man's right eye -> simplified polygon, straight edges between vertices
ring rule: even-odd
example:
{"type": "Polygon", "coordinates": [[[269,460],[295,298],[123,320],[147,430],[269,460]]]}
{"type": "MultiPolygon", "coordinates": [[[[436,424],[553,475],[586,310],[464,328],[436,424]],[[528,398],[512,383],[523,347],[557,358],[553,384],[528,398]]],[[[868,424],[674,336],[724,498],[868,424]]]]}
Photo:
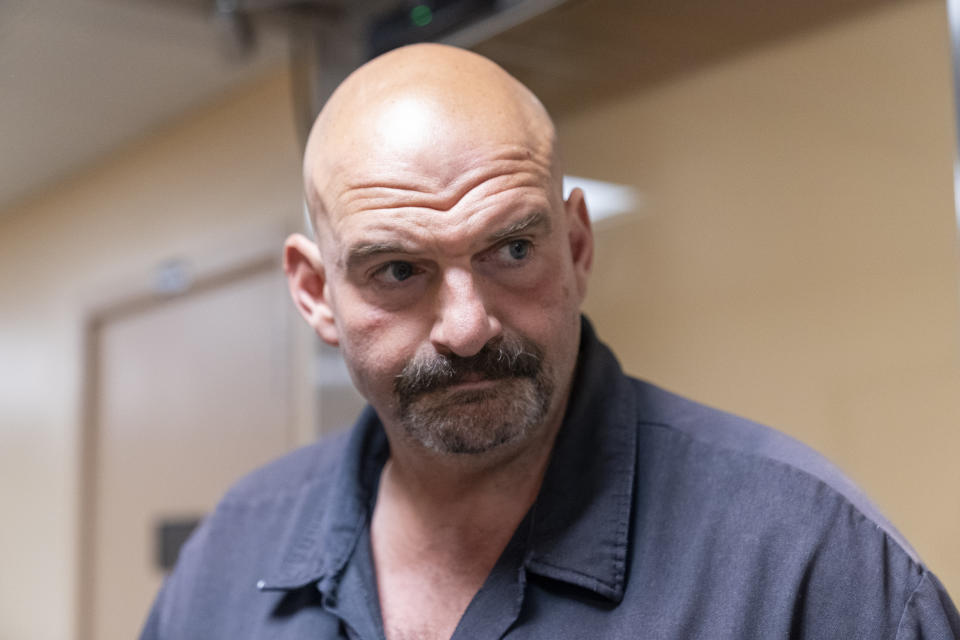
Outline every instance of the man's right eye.
{"type": "Polygon", "coordinates": [[[379,268],[374,274],[374,278],[383,283],[392,284],[404,281],[411,277],[416,272],[414,267],[411,263],[402,261],[394,261],[386,264],[379,268]]]}

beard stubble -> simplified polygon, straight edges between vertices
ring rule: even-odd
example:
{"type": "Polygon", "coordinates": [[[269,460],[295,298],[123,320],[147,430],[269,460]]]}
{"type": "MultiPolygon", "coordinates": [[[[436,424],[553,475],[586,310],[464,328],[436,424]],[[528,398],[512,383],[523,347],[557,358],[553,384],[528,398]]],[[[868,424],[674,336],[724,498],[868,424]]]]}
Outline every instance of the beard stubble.
{"type": "Polygon", "coordinates": [[[415,358],[408,363],[394,381],[394,391],[399,409],[400,421],[407,435],[423,446],[438,453],[468,455],[482,454],[524,437],[544,422],[551,403],[553,386],[545,370],[543,348],[525,337],[504,336],[488,343],[477,354],[467,357],[437,353],[415,358]],[[479,381],[494,381],[493,385],[478,389],[452,389],[457,383],[479,381]]]}

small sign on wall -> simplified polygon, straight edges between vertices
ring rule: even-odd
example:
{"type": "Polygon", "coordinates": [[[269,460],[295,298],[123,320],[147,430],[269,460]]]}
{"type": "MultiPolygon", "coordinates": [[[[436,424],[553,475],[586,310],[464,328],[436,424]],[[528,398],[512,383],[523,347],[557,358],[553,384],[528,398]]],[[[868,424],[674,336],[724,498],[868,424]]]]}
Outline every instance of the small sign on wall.
{"type": "Polygon", "coordinates": [[[202,517],[190,516],[163,519],[159,521],[155,528],[154,536],[155,540],[155,561],[159,569],[166,572],[172,570],[176,563],[181,548],[202,520],[202,517]]]}

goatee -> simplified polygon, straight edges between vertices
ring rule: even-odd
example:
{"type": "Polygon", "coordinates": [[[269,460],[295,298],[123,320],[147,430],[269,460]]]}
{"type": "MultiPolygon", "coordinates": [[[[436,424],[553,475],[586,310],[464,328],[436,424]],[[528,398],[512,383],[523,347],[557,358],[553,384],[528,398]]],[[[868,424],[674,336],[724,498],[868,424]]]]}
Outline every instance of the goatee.
{"type": "Polygon", "coordinates": [[[486,344],[477,354],[467,357],[437,353],[411,360],[396,377],[394,385],[400,420],[409,436],[427,448],[440,453],[455,454],[481,454],[523,437],[545,421],[553,391],[553,385],[545,371],[543,349],[533,341],[522,337],[507,336],[498,338],[486,344]],[[496,383],[477,389],[450,389],[458,383],[492,381],[496,383]]]}

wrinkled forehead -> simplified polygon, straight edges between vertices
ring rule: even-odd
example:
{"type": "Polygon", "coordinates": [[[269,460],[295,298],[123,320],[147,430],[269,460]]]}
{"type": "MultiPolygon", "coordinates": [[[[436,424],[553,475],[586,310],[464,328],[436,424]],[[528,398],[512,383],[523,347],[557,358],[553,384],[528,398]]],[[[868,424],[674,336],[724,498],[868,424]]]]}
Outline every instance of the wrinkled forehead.
{"type": "Polygon", "coordinates": [[[559,194],[559,184],[554,185],[555,154],[552,127],[546,126],[519,110],[503,109],[495,113],[476,113],[471,109],[452,108],[449,100],[443,102],[419,92],[399,97],[355,116],[315,150],[316,155],[306,179],[318,210],[313,213],[325,215],[332,223],[359,210],[419,205],[437,209],[450,209],[475,189],[480,194],[505,188],[515,183],[559,194]]]}
{"type": "Polygon", "coordinates": [[[326,215],[322,218],[321,250],[326,257],[340,262],[349,245],[359,242],[388,244],[400,241],[422,247],[424,242],[442,251],[466,252],[499,229],[506,228],[527,216],[538,214],[547,227],[551,226],[552,212],[561,210],[559,195],[553,197],[549,158],[520,145],[492,145],[487,148],[459,156],[447,154],[447,165],[441,162],[436,173],[424,173],[421,165],[386,162],[380,170],[345,175],[330,187],[326,215]]]}

